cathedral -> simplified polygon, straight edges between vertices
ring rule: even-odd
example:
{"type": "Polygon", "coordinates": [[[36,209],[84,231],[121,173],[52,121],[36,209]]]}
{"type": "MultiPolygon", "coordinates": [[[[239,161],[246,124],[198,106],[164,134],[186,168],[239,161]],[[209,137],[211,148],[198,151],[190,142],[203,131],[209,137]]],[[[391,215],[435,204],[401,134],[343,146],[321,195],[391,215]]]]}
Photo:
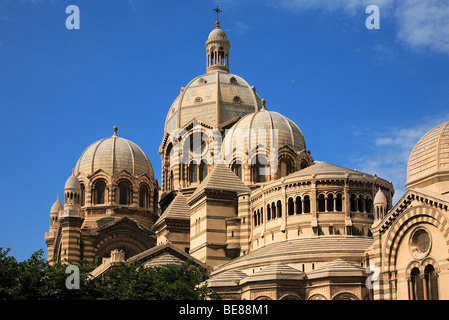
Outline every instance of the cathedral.
{"type": "Polygon", "coordinates": [[[89,145],[81,155],[65,184],[63,201],[57,200],[50,209],[49,231],[45,233],[49,261],[77,263],[83,260],[97,263],[93,275],[98,276],[118,263],[141,263],[146,266],[182,263],[189,260],[206,269],[208,287],[226,299],[247,300],[428,300],[449,299],[449,121],[429,131],[416,145],[411,154],[407,169],[407,192],[393,205],[393,183],[374,174],[361,172],[314,159],[298,126],[287,117],[269,109],[266,102],[245,79],[230,72],[230,42],[218,21],[205,42],[206,72],[183,86],[168,111],[159,151],[161,158],[161,182],[157,181],[150,160],[139,146],[121,136],[116,126],[111,135],[89,145]]]}

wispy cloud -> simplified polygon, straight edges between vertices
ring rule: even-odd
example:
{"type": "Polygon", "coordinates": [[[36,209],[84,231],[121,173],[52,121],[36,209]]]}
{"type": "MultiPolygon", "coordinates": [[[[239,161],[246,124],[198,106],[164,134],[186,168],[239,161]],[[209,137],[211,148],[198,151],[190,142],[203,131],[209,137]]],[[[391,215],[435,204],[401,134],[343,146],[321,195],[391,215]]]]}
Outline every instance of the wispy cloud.
{"type": "Polygon", "coordinates": [[[434,51],[445,53],[449,53],[449,2],[442,0],[405,0],[398,2],[398,7],[396,11],[396,15],[399,25],[398,39],[415,49],[428,48],[434,51]]]}
{"type": "Polygon", "coordinates": [[[315,10],[319,10],[326,13],[342,13],[347,16],[351,16],[365,14],[365,8],[369,5],[376,5],[380,8],[381,16],[381,27],[382,25],[382,19],[391,19],[397,26],[397,31],[396,35],[399,42],[414,50],[421,50],[428,49],[434,52],[449,54],[449,4],[447,0],[341,0],[266,0],[270,6],[296,11],[315,10]]]}
{"type": "Polygon", "coordinates": [[[235,24],[235,28],[236,32],[242,34],[242,33],[246,33],[250,28],[250,26],[240,21],[237,21],[233,24],[235,24]]]}
{"type": "Polygon", "coordinates": [[[421,137],[433,128],[445,121],[449,120],[449,113],[445,113],[427,119],[423,119],[419,124],[408,127],[399,127],[389,128],[366,137],[366,141],[372,141],[374,147],[367,153],[352,160],[354,165],[360,171],[374,174],[375,173],[380,177],[393,182],[395,190],[394,203],[406,192],[405,186],[407,175],[407,166],[410,155],[414,147],[421,137]]]}

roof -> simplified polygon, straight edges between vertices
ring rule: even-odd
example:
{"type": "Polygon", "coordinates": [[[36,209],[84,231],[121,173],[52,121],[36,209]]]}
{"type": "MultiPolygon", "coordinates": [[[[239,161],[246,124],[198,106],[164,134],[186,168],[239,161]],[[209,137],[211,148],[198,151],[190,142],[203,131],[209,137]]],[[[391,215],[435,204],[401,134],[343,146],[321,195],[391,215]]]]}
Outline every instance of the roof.
{"type": "Polygon", "coordinates": [[[194,192],[190,199],[194,199],[198,195],[204,190],[214,190],[235,192],[237,193],[248,192],[252,191],[242,181],[226,164],[222,163],[217,163],[212,169],[211,171],[194,192]]]}
{"type": "Polygon", "coordinates": [[[251,152],[257,147],[262,147],[267,150],[278,149],[286,145],[290,146],[294,150],[298,152],[306,149],[306,143],[303,134],[297,125],[291,120],[277,112],[262,109],[262,110],[247,115],[238,121],[226,134],[223,144],[223,154],[228,158],[234,155],[234,151],[245,150],[251,152]]]}
{"type": "Polygon", "coordinates": [[[407,181],[406,185],[409,185],[415,181],[423,179],[441,171],[449,172],[449,121],[434,128],[425,134],[418,142],[413,149],[410,155],[407,168],[407,181]]]}
{"type": "Polygon", "coordinates": [[[314,270],[307,273],[307,279],[313,279],[326,277],[357,276],[366,276],[366,268],[354,264],[346,260],[342,259],[337,259],[330,262],[326,263],[320,267],[314,270]]]}
{"type": "Polygon", "coordinates": [[[217,274],[232,269],[240,270],[246,268],[256,267],[262,265],[267,265],[276,261],[284,264],[297,262],[303,260],[317,259],[326,256],[327,259],[337,259],[343,256],[347,257],[351,256],[361,258],[374,240],[370,237],[344,236],[337,236],[310,237],[272,243],[252,251],[218,267],[212,274],[217,274]]]}
{"type": "Polygon", "coordinates": [[[305,277],[305,273],[296,269],[281,263],[277,262],[269,265],[257,271],[241,281],[241,283],[261,281],[278,280],[300,280],[305,277]]]}
{"type": "Polygon", "coordinates": [[[102,139],[95,142],[85,149],[78,161],[75,168],[75,175],[82,173],[88,176],[95,173],[100,169],[111,175],[125,170],[132,175],[137,177],[143,174],[147,174],[151,180],[155,177],[152,165],[145,153],[134,143],[117,135],[117,130],[115,127],[113,136],[102,139]]]}
{"type": "Polygon", "coordinates": [[[380,188],[379,188],[376,194],[374,199],[373,204],[387,204],[387,200],[385,195],[381,190],[380,188]]]}
{"type": "Polygon", "coordinates": [[[324,175],[328,176],[333,174],[341,176],[345,174],[352,175],[362,176],[364,175],[373,177],[373,175],[358,171],[354,169],[351,169],[340,166],[322,161],[315,161],[312,165],[299,171],[292,174],[291,177],[295,176],[296,177],[310,175],[324,175]]]}
{"type": "Polygon", "coordinates": [[[167,219],[190,220],[190,216],[189,209],[190,209],[187,203],[187,199],[180,193],[178,193],[170,204],[159,218],[155,223],[152,228],[153,230],[159,226],[167,219]]]}
{"type": "Polygon", "coordinates": [[[132,264],[137,262],[141,262],[146,266],[158,266],[168,264],[181,264],[189,260],[191,260],[197,265],[206,269],[206,265],[197,259],[188,254],[189,253],[184,252],[172,244],[170,243],[165,243],[167,244],[159,245],[144,251],[130,258],[125,262],[128,264],[132,264]]]}
{"type": "Polygon", "coordinates": [[[59,211],[64,209],[63,205],[60,201],[59,196],[58,194],[57,199],[54,204],[53,204],[51,208],[50,213],[59,213],[59,211]]]}
{"type": "Polygon", "coordinates": [[[66,190],[70,189],[73,190],[77,190],[81,191],[81,185],[79,181],[74,175],[73,172],[72,174],[67,180],[65,184],[65,185],[64,189],[66,190]]]}

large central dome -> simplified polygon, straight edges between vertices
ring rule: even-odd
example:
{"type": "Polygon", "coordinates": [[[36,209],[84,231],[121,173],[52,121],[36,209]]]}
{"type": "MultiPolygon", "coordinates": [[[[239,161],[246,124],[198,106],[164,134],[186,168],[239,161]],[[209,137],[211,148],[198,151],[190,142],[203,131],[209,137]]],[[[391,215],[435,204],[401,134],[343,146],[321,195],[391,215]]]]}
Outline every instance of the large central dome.
{"type": "Polygon", "coordinates": [[[229,73],[229,55],[230,43],[225,32],[219,28],[218,22],[216,28],[211,31],[205,45],[207,58],[206,73],[196,77],[188,83],[186,87],[181,88],[180,93],[173,103],[166,117],[165,129],[165,133],[170,132],[172,130],[183,128],[194,120],[197,120],[211,127],[221,129],[228,126],[229,127],[240,118],[247,114],[259,111],[261,107],[261,99],[257,94],[255,88],[251,86],[241,77],[229,73]]]}
{"type": "Polygon", "coordinates": [[[194,120],[198,120],[214,128],[220,128],[230,122],[236,121],[241,117],[250,113],[257,112],[261,107],[261,99],[256,93],[254,87],[252,87],[241,77],[221,71],[216,71],[212,73],[199,76],[193,79],[186,87],[182,89],[179,95],[175,100],[170,109],[166,118],[165,131],[174,130],[183,127],[194,120]]]}

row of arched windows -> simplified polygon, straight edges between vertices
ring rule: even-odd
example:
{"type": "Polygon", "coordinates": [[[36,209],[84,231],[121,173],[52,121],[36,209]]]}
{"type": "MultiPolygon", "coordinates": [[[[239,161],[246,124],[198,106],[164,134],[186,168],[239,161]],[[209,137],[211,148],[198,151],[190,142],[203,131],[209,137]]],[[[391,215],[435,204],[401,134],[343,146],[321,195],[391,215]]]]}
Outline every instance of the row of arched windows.
{"type": "MultiPolygon", "coordinates": [[[[132,187],[130,183],[126,181],[120,181],[117,186],[117,190],[115,202],[120,205],[131,205],[133,202],[133,191],[132,187]]],[[[99,180],[93,184],[92,193],[92,204],[97,205],[105,204],[107,201],[106,196],[107,186],[105,180],[99,180]]],[[[141,184],[139,187],[138,196],[138,204],[140,208],[150,209],[151,203],[151,191],[149,187],[145,184],[141,184]]],[[[81,184],[81,206],[86,206],[85,198],[85,188],[84,184],[81,184]]],[[[158,195],[156,191],[153,195],[153,209],[156,210],[158,201],[158,195]]]]}
{"type": "Polygon", "coordinates": [[[335,195],[332,193],[330,193],[326,195],[321,193],[318,197],[317,201],[318,207],[317,205],[318,212],[341,212],[343,209],[343,196],[340,192],[335,195]]]}
{"type": "MultiPolygon", "coordinates": [[[[343,211],[343,193],[329,193],[327,194],[319,194],[317,200],[317,212],[339,212],[343,211]]],[[[287,214],[290,215],[310,213],[311,211],[311,202],[309,194],[304,196],[290,197],[287,201],[287,214]]],[[[370,196],[358,195],[360,196],[352,195],[350,198],[351,212],[358,212],[373,213],[373,202],[370,196]]],[[[276,203],[268,204],[266,209],[267,221],[282,216],[281,210],[282,204],[279,199],[276,203]]],[[[263,222],[263,208],[254,211],[254,226],[257,226],[263,222]]]]}
{"type": "MultiPolygon", "coordinates": [[[[289,198],[287,204],[287,214],[289,215],[311,213],[310,198],[309,194],[303,196],[298,196],[295,198],[289,198]]],[[[282,200],[277,200],[279,201],[267,204],[266,209],[266,220],[269,221],[278,218],[282,217],[282,200]]],[[[264,216],[263,213],[264,212],[263,208],[258,209],[253,212],[253,219],[255,227],[263,223],[264,216]]]]}
{"type": "Polygon", "coordinates": [[[295,198],[289,198],[288,201],[288,215],[301,214],[305,213],[309,213],[311,212],[310,201],[310,197],[311,196],[307,195],[302,196],[304,197],[298,196],[295,198]]]}
{"type": "Polygon", "coordinates": [[[438,277],[434,268],[433,265],[429,264],[424,268],[424,274],[420,274],[420,270],[416,267],[411,270],[409,282],[409,291],[408,289],[409,296],[409,300],[439,300],[438,287],[438,277]]]}
{"type": "Polygon", "coordinates": [[[373,201],[371,197],[367,195],[358,195],[352,194],[350,197],[350,210],[353,212],[359,212],[372,213],[373,211],[373,201]]]}

